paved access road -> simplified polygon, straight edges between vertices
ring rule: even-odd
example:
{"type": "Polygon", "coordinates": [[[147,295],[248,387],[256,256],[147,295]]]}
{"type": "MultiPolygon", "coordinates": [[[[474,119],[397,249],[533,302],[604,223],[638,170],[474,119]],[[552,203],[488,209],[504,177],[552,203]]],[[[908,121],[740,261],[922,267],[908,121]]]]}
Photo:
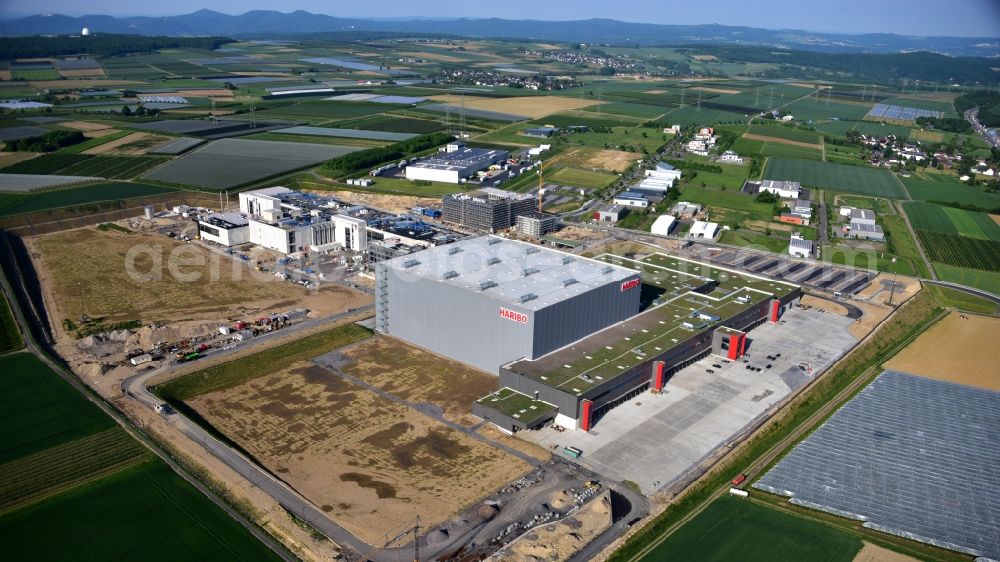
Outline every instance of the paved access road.
{"type": "Polygon", "coordinates": [[[979,107],[974,107],[964,112],[964,118],[972,125],[973,129],[983,137],[991,146],[1000,148],[1000,138],[990,136],[986,128],[978,120],[979,107]]]}

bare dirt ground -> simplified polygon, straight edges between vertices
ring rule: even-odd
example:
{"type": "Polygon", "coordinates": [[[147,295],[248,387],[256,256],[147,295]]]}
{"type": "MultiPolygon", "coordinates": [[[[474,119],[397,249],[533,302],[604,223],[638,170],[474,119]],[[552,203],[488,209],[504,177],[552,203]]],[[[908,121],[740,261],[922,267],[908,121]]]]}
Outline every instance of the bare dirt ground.
{"type": "Polygon", "coordinates": [[[705,54],[707,55],[692,55],[692,58],[698,61],[715,61],[719,59],[715,56],[713,55],[709,55],[705,54]]]}
{"type": "Polygon", "coordinates": [[[111,124],[104,122],[72,121],[64,121],[57,124],[61,127],[76,129],[82,131],[106,131],[102,134],[107,134],[107,130],[112,128],[111,124]]]}
{"type": "Polygon", "coordinates": [[[852,562],[918,562],[918,559],[899,553],[890,550],[868,542],[864,542],[862,548],[856,555],[852,562]]]}
{"type": "Polygon", "coordinates": [[[350,362],[339,368],[344,372],[409,402],[434,404],[442,408],[445,418],[456,423],[464,423],[474,401],[497,390],[498,378],[463,364],[418,348],[392,337],[379,337],[366,340],[345,349],[342,353],[350,362]]]}
{"type": "Polygon", "coordinates": [[[773,231],[777,231],[790,232],[799,230],[799,226],[790,224],[769,222],[757,220],[744,222],[747,228],[755,228],[763,230],[770,229],[773,231]]]}
{"type": "MultiPolygon", "coordinates": [[[[475,98],[466,96],[464,103],[466,107],[476,109],[521,115],[533,118],[541,118],[565,110],[577,109],[601,103],[595,100],[587,100],[555,96],[541,96],[498,98],[475,98]]],[[[455,103],[454,95],[447,95],[448,99],[442,99],[442,96],[435,96],[430,99],[445,101],[447,103],[455,103]]]]}
{"type": "Polygon", "coordinates": [[[341,525],[368,542],[376,544],[405,527],[419,514],[424,525],[433,526],[529,470],[528,464],[454,430],[418,412],[350,384],[328,370],[309,362],[298,362],[280,372],[264,376],[231,389],[207,394],[191,401],[191,406],[268,468],[317,505],[341,525]]]}
{"type": "Polygon", "coordinates": [[[712,93],[725,94],[735,94],[742,93],[738,90],[712,87],[697,86],[690,89],[712,93]]]}
{"type": "Polygon", "coordinates": [[[58,71],[61,77],[72,79],[73,78],[100,77],[104,77],[106,72],[101,68],[93,68],[91,69],[83,69],[61,70],[58,71]]]}
{"type": "Polygon", "coordinates": [[[991,214],[989,215],[992,220],[998,224],[1000,224],[1000,214],[991,214]]]}
{"type": "Polygon", "coordinates": [[[576,226],[567,226],[553,234],[558,237],[569,240],[586,241],[598,240],[606,236],[605,233],[598,231],[576,226]]]}
{"type": "Polygon", "coordinates": [[[817,144],[815,144],[768,136],[749,133],[744,133],[742,138],[771,142],[814,149],[818,150],[821,147],[817,144]]]}
{"type": "Polygon", "coordinates": [[[847,316],[848,311],[844,306],[825,300],[817,298],[811,295],[804,295],[801,300],[801,304],[805,306],[810,306],[819,310],[824,311],[843,316],[847,316]]]}
{"type": "Polygon", "coordinates": [[[487,438],[500,444],[530,456],[543,462],[550,460],[552,456],[550,452],[534,443],[523,440],[507,434],[500,430],[495,426],[491,424],[485,424],[476,431],[487,438]]]}
{"type": "MultiPolygon", "coordinates": [[[[889,293],[887,287],[893,280],[893,275],[885,273],[880,273],[866,288],[856,294],[856,298],[862,298],[867,299],[881,292],[882,293],[878,298],[879,302],[887,301],[889,297],[889,293]]],[[[902,302],[920,290],[920,283],[914,278],[896,275],[893,302],[902,302]]]]}
{"type": "MultiPolygon", "coordinates": [[[[440,198],[428,198],[409,196],[376,194],[372,193],[364,193],[349,191],[338,191],[333,194],[339,198],[349,202],[373,207],[393,213],[406,213],[412,208],[418,206],[438,206],[442,203],[440,198]]],[[[328,195],[329,191],[322,191],[306,190],[317,194],[328,195]]]]}
{"type": "Polygon", "coordinates": [[[136,156],[146,154],[150,148],[171,139],[171,137],[142,132],[136,132],[123,137],[103,144],[84,151],[84,154],[96,155],[100,154],[109,155],[121,155],[136,156]]]}
{"type": "Polygon", "coordinates": [[[651,89],[653,90],[648,90],[642,93],[651,94],[663,94],[667,92],[666,90],[658,89],[651,89]]]}
{"type": "Polygon", "coordinates": [[[10,70],[0,70],[0,80],[4,81],[8,81],[12,80],[12,75],[10,70]]]}
{"type": "Polygon", "coordinates": [[[565,165],[587,169],[598,169],[606,171],[620,172],[633,162],[639,159],[636,154],[623,151],[601,149],[589,147],[575,147],[565,150],[552,160],[565,165]]]}
{"type": "Polygon", "coordinates": [[[996,369],[1000,361],[1000,347],[995,344],[996,336],[1000,331],[1000,318],[953,312],[927,330],[886,364],[887,368],[895,369],[930,378],[1000,391],[1000,370],[996,369]]]}
{"type": "Polygon", "coordinates": [[[27,152],[0,152],[0,168],[12,165],[16,163],[34,158],[41,155],[41,153],[27,152]]]}
{"type": "Polygon", "coordinates": [[[222,321],[231,316],[262,310],[281,311],[301,307],[308,308],[314,316],[325,316],[371,302],[369,297],[340,286],[328,286],[312,291],[254,271],[246,265],[195,244],[185,244],[156,233],[135,232],[130,234],[113,231],[103,232],[91,227],[26,238],[57,330],[63,318],[77,319],[83,312],[92,317],[106,317],[112,321],[135,319],[145,322],[156,321],[170,325],[186,321],[222,321]],[[133,277],[127,266],[130,261],[135,264],[133,277]]]}
{"type": "Polygon", "coordinates": [[[149,82],[133,80],[110,80],[102,79],[98,80],[90,79],[71,79],[67,80],[52,80],[30,81],[29,83],[32,87],[40,89],[60,89],[89,88],[115,86],[148,85],[149,82]]]}
{"type": "Polygon", "coordinates": [[[408,57],[417,58],[421,58],[435,61],[455,63],[465,62],[467,59],[434,53],[420,51],[418,52],[404,52],[399,54],[408,57]]]}
{"type": "MultiPolygon", "coordinates": [[[[609,491],[597,497],[571,516],[553,523],[539,527],[527,533],[511,544],[499,553],[500,559],[510,562],[565,561],[612,525],[611,505],[609,491]]],[[[560,502],[559,498],[554,498],[551,502],[554,508],[560,502]]]]}

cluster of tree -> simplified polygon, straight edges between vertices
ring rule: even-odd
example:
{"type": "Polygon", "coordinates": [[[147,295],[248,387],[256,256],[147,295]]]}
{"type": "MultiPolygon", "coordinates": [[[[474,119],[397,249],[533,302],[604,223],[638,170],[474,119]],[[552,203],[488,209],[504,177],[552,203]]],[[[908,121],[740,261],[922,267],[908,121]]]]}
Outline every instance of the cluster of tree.
{"type": "Polygon", "coordinates": [[[86,54],[98,57],[122,56],[133,53],[145,53],[167,48],[214,49],[235,41],[229,38],[213,36],[207,37],[149,37],[137,35],[97,34],[83,37],[65,36],[42,36],[8,37],[0,38],[0,60],[10,60],[18,58],[45,57],[86,54]]]}
{"type": "Polygon", "coordinates": [[[926,52],[880,54],[870,53],[827,53],[791,50],[777,50],[768,47],[708,45],[698,48],[697,53],[714,55],[724,62],[768,63],[781,65],[774,73],[781,77],[796,78],[828,77],[830,73],[849,75],[868,83],[885,84],[895,84],[904,80],[939,81],[949,83],[962,83],[979,81],[993,73],[991,67],[996,63],[987,58],[971,57],[952,57],[926,52]]]}
{"type": "Polygon", "coordinates": [[[161,111],[156,108],[147,109],[140,104],[134,112],[133,112],[128,105],[125,105],[120,112],[121,115],[126,117],[135,116],[141,117],[148,116],[157,116],[161,111]]]}
{"type": "Polygon", "coordinates": [[[771,192],[767,191],[760,191],[756,197],[756,201],[760,203],[770,204],[774,204],[780,202],[780,198],[775,194],[771,192]]]}
{"type": "Polygon", "coordinates": [[[612,76],[616,74],[616,68],[608,66],[600,67],[599,74],[603,76],[612,76]]]}
{"type": "Polygon", "coordinates": [[[955,110],[961,114],[974,107],[979,107],[978,119],[981,124],[987,127],[996,127],[1000,126],[1000,93],[994,92],[989,92],[981,90],[964,94],[955,99],[954,104],[955,110]]]}
{"type": "Polygon", "coordinates": [[[324,170],[333,174],[342,175],[353,173],[385,162],[402,158],[440,145],[451,141],[454,137],[445,133],[435,133],[416,137],[387,146],[368,149],[343,155],[328,161],[322,166],[324,170]]]}
{"type": "Polygon", "coordinates": [[[701,171],[715,173],[723,173],[723,169],[720,165],[673,159],[666,159],[665,161],[674,166],[674,167],[683,171],[701,171]]]}
{"type": "Polygon", "coordinates": [[[51,152],[60,148],[77,144],[87,139],[81,131],[53,131],[40,136],[27,138],[14,141],[8,141],[5,146],[5,150],[12,151],[43,152],[51,152]]]}
{"type": "Polygon", "coordinates": [[[916,124],[922,126],[929,126],[938,130],[955,133],[968,133],[971,129],[971,124],[964,119],[954,118],[917,117],[916,124]]]}

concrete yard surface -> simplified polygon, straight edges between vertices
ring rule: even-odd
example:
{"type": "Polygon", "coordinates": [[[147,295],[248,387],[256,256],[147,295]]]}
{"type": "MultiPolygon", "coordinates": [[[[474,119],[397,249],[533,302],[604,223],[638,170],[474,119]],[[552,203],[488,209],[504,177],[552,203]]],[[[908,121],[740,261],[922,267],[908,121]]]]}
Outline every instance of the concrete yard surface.
{"type": "Polygon", "coordinates": [[[684,478],[695,466],[734,439],[752,422],[774,413],[776,405],[801,388],[854,345],[857,340],[846,330],[854,321],[834,314],[792,307],[778,324],[765,324],[749,332],[748,361],[727,362],[719,356],[710,355],[669,377],[662,394],[644,393],[611,410],[597,421],[591,432],[575,431],[559,432],[551,428],[517,433],[521,437],[558,452],[565,446],[579,447],[584,453],[576,462],[610,479],[634,481],[647,495],[684,478]],[[749,371],[748,365],[762,368],[761,372],[749,371]],[[781,352],[777,361],[765,358],[781,352]]]}

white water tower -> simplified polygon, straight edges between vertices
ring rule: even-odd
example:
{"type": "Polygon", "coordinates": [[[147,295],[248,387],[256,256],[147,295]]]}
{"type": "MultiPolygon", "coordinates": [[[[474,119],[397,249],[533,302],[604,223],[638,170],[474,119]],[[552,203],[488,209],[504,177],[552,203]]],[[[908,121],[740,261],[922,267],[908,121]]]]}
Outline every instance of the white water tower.
{"type": "Polygon", "coordinates": [[[81,34],[83,36],[88,36],[90,35],[90,31],[89,28],[85,27],[83,29],[82,27],[81,34]]]}

